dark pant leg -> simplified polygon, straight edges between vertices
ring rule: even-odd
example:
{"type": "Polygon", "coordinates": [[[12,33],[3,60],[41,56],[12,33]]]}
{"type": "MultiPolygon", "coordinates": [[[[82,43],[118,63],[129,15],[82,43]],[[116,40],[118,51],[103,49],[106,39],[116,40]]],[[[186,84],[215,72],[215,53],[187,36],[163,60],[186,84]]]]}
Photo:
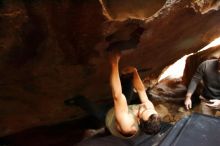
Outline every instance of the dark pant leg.
{"type": "Polygon", "coordinates": [[[91,101],[87,98],[81,95],[77,95],[79,96],[76,96],[72,98],[65,101],[64,100],[65,105],[70,106],[71,106],[75,105],[80,107],[81,108],[90,115],[94,117],[98,120],[103,124],[104,124],[105,120],[105,116],[107,112],[112,106],[112,104],[111,103],[107,103],[97,104],[91,101]]]}
{"type": "MultiPolygon", "coordinates": [[[[108,110],[114,106],[113,101],[113,99],[105,103],[97,104],[93,102],[92,102],[87,98],[81,95],[78,95],[76,96],[65,101],[64,100],[65,105],[69,106],[73,106],[76,105],[80,107],[90,115],[94,117],[103,123],[105,123],[105,117],[108,110]]],[[[122,86],[122,91],[126,98],[128,104],[132,104],[136,103],[138,98],[136,98],[136,97],[133,90],[132,75],[127,74],[129,75],[124,75],[120,77],[122,86]]],[[[111,96],[110,98],[112,98],[111,96]]]]}

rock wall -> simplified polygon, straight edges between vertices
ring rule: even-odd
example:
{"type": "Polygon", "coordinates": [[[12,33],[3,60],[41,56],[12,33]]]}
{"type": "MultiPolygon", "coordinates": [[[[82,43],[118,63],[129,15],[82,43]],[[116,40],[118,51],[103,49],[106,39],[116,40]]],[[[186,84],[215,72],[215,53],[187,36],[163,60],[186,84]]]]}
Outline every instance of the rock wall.
{"type": "MultiPolygon", "coordinates": [[[[6,135],[26,128],[44,124],[53,123],[69,119],[78,114],[77,110],[68,109],[63,106],[63,101],[77,93],[86,90],[90,90],[88,87],[92,85],[99,89],[99,83],[105,81],[101,75],[96,83],[93,82],[94,74],[98,78],[96,74],[99,67],[95,66],[90,62],[91,58],[99,58],[99,53],[94,49],[95,45],[99,42],[102,37],[102,31],[101,27],[106,19],[102,14],[102,9],[100,4],[97,0],[72,1],[68,0],[62,1],[25,1],[7,0],[1,1],[0,18],[0,54],[1,58],[0,63],[0,74],[1,78],[0,83],[0,135],[6,135]]],[[[98,92],[94,90],[93,94],[98,92]]]]}
{"type": "Polygon", "coordinates": [[[220,35],[220,12],[218,9],[218,2],[214,1],[203,10],[204,3],[198,3],[188,0],[172,0],[153,2],[149,7],[147,2],[142,5],[148,8],[142,7],[140,14],[132,14],[135,10],[139,8],[141,0],[130,12],[130,4],[121,5],[119,1],[109,0],[103,1],[104,6],[97,0],[56,0],[52,1],[48,0],[23,0],[19,1],[13,0],[1,0],[0,5],[0,74],[1,78],[0,83],[0,136],[7,135],[31,127],[55,123],[80,117],[85,114],[78,108],[69,108],[64,106],[63,101],[77,94],[81,94],[86,96],[95,101],[102,100],[110,96],[109,85],[109,69],[106,48],[115,48],[122,45],[127,46],[129,42],[135,38],[135,43],[132,44],[133,51],[127,54],[123,55],[120,66],[133,65],[139,68],[146,68],[151,70],[142,74],[142,77],[156,78],[164,67],[174,62],[181,57],[186,54],[197,51],[214,39],[220,35]],[[144,31],[138,35],[133,35],[135,31],[141,27],[144,31]],[[110,17],[106,17],[106,12],[103,8],[107,10],[110,17]],[[134,20],[124,20],[128,18],[137,18],[134,20]]]}

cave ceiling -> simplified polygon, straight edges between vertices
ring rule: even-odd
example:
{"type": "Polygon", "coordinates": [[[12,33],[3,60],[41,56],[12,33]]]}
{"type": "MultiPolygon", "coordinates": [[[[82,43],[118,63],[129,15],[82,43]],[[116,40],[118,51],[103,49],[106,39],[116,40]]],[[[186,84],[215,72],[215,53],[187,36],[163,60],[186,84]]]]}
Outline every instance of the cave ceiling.
{"type": "Polygon", "coordinates": [[[0,135],[7,135],[28,128],[40,125],[55,123],[79,117],[82,112],[79,108],[73,109],[64,106],[63,101],[77,94],[81,94],[94,100],[98,100],[110,96],[109,83],[109,73],[108,52],[112,49],[129,49],[123,55],[120,63],[120,67],[131,65],[141,68],[145,68],[150,71],[140,76],[144,77],[150,74],[156,76],[167,66],[173,63],[184,55],[196,52],[211,42],[211,41],[220,36],[220,12],[219,8],[220,4],[219,0],[105,0],[56,0],[52,1],[48,0],[23,0],[19,1],[13,0],[1,0],[0,5],[0,74],[1,78],[0,83],[0,113],[1,117],[0,124],[0,135]]]}

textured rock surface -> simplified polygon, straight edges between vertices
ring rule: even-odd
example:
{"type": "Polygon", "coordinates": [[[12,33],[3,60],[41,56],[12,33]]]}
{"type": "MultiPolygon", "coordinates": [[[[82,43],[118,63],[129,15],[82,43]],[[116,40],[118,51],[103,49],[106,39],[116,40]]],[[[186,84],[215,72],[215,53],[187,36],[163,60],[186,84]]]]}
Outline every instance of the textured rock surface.
{"type": "MultiPolygon", "coordinates": [[[[0,25],[1,31],[0,42],[0,54],[1,58],[0,65],[1,86],[0,91],[0,136],[18,131],[22,129],[34,126],[41,124],[45,124],[57,122],[65,120],[74,116],[79,116],[79,110],[68,109],[63,106],[63,101],[76,93],[91,89],[88,87],[92,85],[93,78],[97,79],[99,74],[104,74],[99,70],[99,65],[95,66],[90,62],[91,58],[99,58],[99,54],[94,50],[94,46],[100,41],[102,35],[102,31],[101,27],[106,18],[102,15],[102,9],[98,1],[41,1],[2,1],[0,15],[1,21],[0,25]]],[[[104,82],[103,76],[100,76],[98,81],[93,86],[99,90],[100,86],[98,82],[104,82]]]]}
{"type": "MultiPolygon", "coordinates": [[[[55,123],[79,117],[85,114],[78,108],[68,108],[64,106],[63,101],[77,94],[82,94],[96,101],[109,96],[109,70],[106,49],[110,44],[114,48],[114,42],[130,40],[133,32],[138,27],[145,28],[133,51],[123,56],[120,66],[133,65],[139,68],[149,68],[152,69],[141,77],[147,77],[153,80],[159,75],[164,67],[171,64],[184,55],[197,51],[220,35],[220,12],[218,9],[218,1],[206,1],[209,3],[198,3],[197,1],[183,0],[171,0],[154,2],[155,6],[148,6],[148,9],[142,8],[139,14],[133,14],[134,10],[130,10],[128,5],[122,6],[119,1],[113,0],[103,1],[104,6],[97,0],[63,0],[46,1],[24,0],[19,1],[13,0],[2,0],[0,4],[0,74],[1,78],[0,83],[0,136],[10,134],[31,127],[42,125],[55,123]],[[103,8],[109,11],[110,21],[105,14],[103,8]],[[126,19],[130,17],[142,20],[132,21],[126,19]],[[108,36],[114,36],[109,40],[104,38],[108,36]],[[120,17],[121,21],[116,21],[120,17]],[[106,4],[111,1],[110,5],[106,4]]],[[[140,4],[136,4],[134,8],[138,9],[140,4]]]]}
{"type": "Polygon", "coordinates": [[[166,0],[146,0],[148,1],[142,0],[135,0],[137,1],[129,0],[99,0],[102,2],[106,9],[111,19],[124,20],[128,18],[135,18],[144,19],[151,16],[156,12],[165,4],[166,0]]]}

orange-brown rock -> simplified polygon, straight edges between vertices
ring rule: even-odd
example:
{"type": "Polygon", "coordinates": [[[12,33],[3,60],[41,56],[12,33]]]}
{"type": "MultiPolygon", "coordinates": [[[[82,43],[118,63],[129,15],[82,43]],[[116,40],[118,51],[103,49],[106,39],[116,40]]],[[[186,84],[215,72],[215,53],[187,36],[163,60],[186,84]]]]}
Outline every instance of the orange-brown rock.
{"type": "Polygon", "coordinates": [[[56,0],[52,1],[48,0],[23,0],[19,1],[15,0],[2,0],[0,4],[0,87],[0,136],[7,135],[31,127],[55,123],[81,117],[85,114],[80,108],[69,108],[64,106],[63,101],[77,94],[81,94],[88,97],[95,102],[110,97],[109,80],[109,67],[106,48],[110,46],[114,49],[115,43],[120,46],[122,42],[124,46],[129,45],[130,40],[136,40],[132,44],[133,51],[123,55],[120,66],[132,65],[142,69],[151,69],[150,71],[141,74],[141,77],[145,77],[155,80],[164,68],[177,60],[182,56],[199,50],[220,35],[220,12],[218,9],[218,2],[213,0],[206,3],[188,0],[184,0],[150,1],[130,1],[125,5],[120,4],[123,0],[106,0],[101,2],[101,0],[56,0]],[[131,33],[140,28],[144,31],[141,33],[131,33]],[[134,5],[133,9],[128,8],[134,5]]]}

